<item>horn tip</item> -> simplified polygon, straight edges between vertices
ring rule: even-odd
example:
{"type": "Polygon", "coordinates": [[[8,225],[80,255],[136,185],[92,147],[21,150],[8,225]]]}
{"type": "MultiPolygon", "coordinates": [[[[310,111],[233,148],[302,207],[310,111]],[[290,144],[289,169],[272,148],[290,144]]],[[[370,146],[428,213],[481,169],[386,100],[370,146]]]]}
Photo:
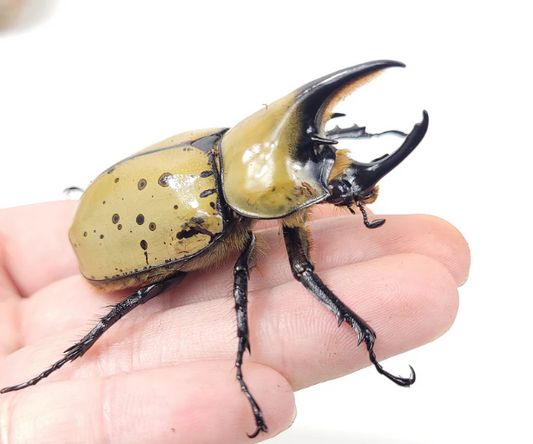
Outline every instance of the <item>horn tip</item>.
{"type": "Polygon", "coordinates": [[[367,63],[372,66],[378,66],[383,68],[396,67],[405,68],[406,66],[403,62],[392,60],[385,59],[381,60],[377,60],[372,62],[367,63]]]}
{"type": "Polygon", "coordinates": [[[422,121],[418,124],[421,126],[427,128],[429,123],[429,115],[427,111],[425,110],[424,109],[422,113],[423,115],[422,121]]]}

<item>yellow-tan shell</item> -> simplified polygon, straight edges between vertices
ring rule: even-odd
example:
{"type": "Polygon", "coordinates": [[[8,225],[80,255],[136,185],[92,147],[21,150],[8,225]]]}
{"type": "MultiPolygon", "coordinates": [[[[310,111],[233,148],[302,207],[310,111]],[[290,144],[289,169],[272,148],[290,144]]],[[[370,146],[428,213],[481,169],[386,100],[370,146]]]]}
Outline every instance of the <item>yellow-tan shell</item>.
{"type": "Polygon", "coordinates": [[[150,147],[120,162],[102,174],[90,185],[82,196],[69,235],[77,256],[82,274],[90,280],[98,281],[116,279],[187,259],[200,253],[222,234],[224,229],[224,220],[219,211],[217,177],[210,153],[202,147],[194,146],[193,141],[215,133],[217,128],[180,134],[150,147]]]}
{"type": "Polygon", "coordinates": [[[238,213],[251,218],[278,218],[283,217],[303,206],[308,206],[323,199],[328,195],[328,191],[317,172],[295,159],[296,146],[302,137],[298,122],[301,117],[298,108],[295,104],[295,94],[292,93],[262,109],[241,122],[226,133],[221,144],[222,172],[224,195],[227,202],[238,213]],[[284,131],[280,131],[280,127],[284,127],[284,131]]]}

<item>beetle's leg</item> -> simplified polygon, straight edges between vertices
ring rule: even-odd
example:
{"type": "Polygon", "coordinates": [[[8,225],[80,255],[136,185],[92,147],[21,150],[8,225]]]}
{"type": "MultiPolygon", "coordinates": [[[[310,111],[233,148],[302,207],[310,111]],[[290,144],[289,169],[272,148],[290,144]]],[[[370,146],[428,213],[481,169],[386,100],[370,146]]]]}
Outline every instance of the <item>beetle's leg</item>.
{"type": "Polygon", "coordinates": [[[376,336],[371,327],[361,318],[340,301],[329,289],[314,272],[314,266],[309,257],[309,245],[306,232],[303,227],[291,227],[283,226],[283,232],[285,241],[291,267],[294,277],[304,285],[308,291],[333,313],[334,313],[340,326],[343,322],[347,322],[358,334],[359,344],[364,340],[366,344],[370,359],[377,371],[399,385],[408,387],[415,382],[415,373],[411,366],[411,376],[408,378],[404,378],[390,374],[379,364],[374,353],[373,349],[376,336]]]}
{"type": "Polygon", "coordinates": [[[22,389],[36,384],[60,368],[66,363],[82,356],[100,337],[104,333],[122,317],[140,305],[178,285],[187,274],[183,272],[179,272],[159,282],[142,287],[133,294],[114,306],[110,312],[100,320],[98,324],[83,338],[77,343],[65,351],[65,356],[35,378],[18,385],[4,388],[0,390],[1,394],[22,389]]]}
{"type": "Polygon", "coordinates": [[[254,247],[255,241],[255,237],[252,232],[248,232],[248,237],[245,249],[241,254],[234,267],[234,289],[235,307],[237,318],[237,325],[239,342],[237,356],[235,365],[237,369],[237,380],[239,381],[242,391],[249,401],[256,421],[257,429],[252,435],[247,435],[251,438],[255,438],[261,431],[268,432],[268,428],[264,421],[263,414],[257,403],[250,393],[244,381],[242,371],[243,355],[246,350],[251,353],[247,315],[247,304],[248,288],[249,270],[248,261],[254,247]]]}

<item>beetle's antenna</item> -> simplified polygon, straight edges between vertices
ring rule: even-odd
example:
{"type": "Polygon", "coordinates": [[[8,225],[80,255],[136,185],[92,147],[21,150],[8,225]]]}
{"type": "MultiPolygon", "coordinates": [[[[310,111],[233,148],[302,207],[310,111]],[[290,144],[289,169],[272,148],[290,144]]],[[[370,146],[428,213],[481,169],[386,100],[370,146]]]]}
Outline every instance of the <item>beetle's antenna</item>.
{"type": "MultiPolygon", "coordinates": [[[[362,202],[358,200],[354,200],[357,206],[361,212],[363,216],[364,225],[368,228],[371,229],[377,228],[381,226],[385,223],[386,219],[378,219],[371,222],[369,222],[366,211],[362,202]]],[[[351,208],[351,204],[348,204],[347,206],[350,212],[354,215],[356,214],[354,210],[351,208]]]]}

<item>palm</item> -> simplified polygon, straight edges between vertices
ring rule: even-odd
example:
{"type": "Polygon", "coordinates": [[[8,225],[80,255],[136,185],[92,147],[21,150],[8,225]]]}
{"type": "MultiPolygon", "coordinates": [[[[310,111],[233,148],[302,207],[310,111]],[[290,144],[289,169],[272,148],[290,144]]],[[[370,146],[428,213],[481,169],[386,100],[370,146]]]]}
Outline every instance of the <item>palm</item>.
{"type": "MultiPolygon", "coordinates": [[[[215,271],[191,274],[178,288],[133,311],[107,332],[85,356],[66,366],[34,387],[0,396],[0,429],[9,442],[91,442],[164,443],[178,439],[182,442],[250,442],[245,433],[255,429],[249,406],[231,372],[236,351],[236,333],[231,294],[232,278],[230,263],[215,271]]],[[[337,295],[360,314],[378,333],[376,353],[382,359],[426,343],[447,330],[453,321],[457,306],[456,286],[466,279],[469,262],[467,244],[455,229],[439,219],[423,216],[391,216],[384,227],[368,232],[357,217],[335,217],[325,208],[311,226],[314,233],[317,271],[337,295]]],[[[75,206],[73,202],[59,202],[0,211],[0,387],[16,384],[35,376],[61,357],[61,352],[86,333],[95,323],[95,317],[129,293],[103,293],[92,289],[79,274],[66,234],[75,206]]],[[[293,279],[278,228],[261,229],[270,251],[258,259],[257,272],[252,272],[249,314],[251,333],[252,357],[244,367],[246,381],[261,406],[270,429],[269,435],[261,434],[256,440],[266,439],[289,426],[294,410],[292,391],[354,371],[369,364],[365,348],[356,348],[357,336],[344,324],[340,332],[333,317],[293,279]]]]}

